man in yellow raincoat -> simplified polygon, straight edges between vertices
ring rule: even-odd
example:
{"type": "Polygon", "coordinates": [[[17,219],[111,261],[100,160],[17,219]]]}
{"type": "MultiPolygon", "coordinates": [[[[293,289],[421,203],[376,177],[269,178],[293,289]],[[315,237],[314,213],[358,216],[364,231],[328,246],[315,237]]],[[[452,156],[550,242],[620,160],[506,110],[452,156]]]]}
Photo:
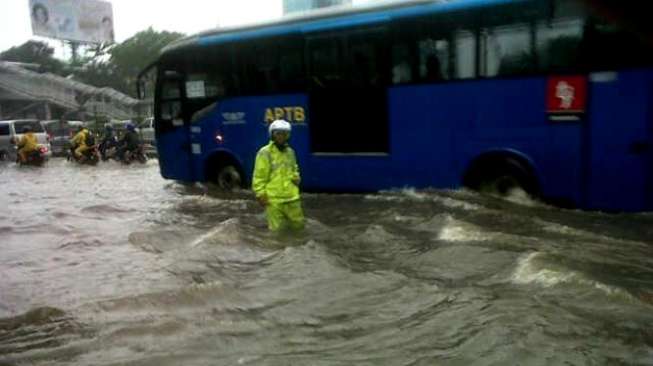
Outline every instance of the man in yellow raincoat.
{"type": "Polygon", "coordinates": [[[84,152],[90,148],[87,145],[87,140],[89,132],[84,126],[80,126],[76,135],[72,138],[71,143],[75,149],[74,152],[76,158],[78,159],[82,158],[84,152]]]}
{"type": "Polygon", "coordinates": [[[18,150],[18,157],[22,163],[26,162],[28,154],[38,149],[38,142],[37,138],[32,131],[31,127],[25,127],[23,130],[23,135],[17,144],[18,150]]]}
{"type": "Polygon", "coordinates": [[[294,150],[288,145],[291,129],[291,124],[283,120],[276,120],[269,127],[270,143],[259,150],[256,157],[252,187],[257,199],[261,205],[265,207],[269,229],[273,231],[279,231],[286,228],[296,231],[303,230],[305,223],[304,215],[301,204],[299,187],[300,175],[294,150]]]}

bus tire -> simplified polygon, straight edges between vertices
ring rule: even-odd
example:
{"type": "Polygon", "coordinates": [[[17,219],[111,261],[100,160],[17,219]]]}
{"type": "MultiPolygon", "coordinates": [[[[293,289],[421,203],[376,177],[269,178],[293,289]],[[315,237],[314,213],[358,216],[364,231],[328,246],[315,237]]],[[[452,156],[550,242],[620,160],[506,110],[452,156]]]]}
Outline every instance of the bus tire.
{"type": "Polygon", "coordinates": [[[228,164],[221,167],[218,172],[216,176],[215,181],[216,185],[222,190],[227,191],[232,191],[236,189],[241,188],[243,184],[242,176],[239,170],[233,165],[228,164]]]}
{"type": "Polygon", "coordinates": [[[501,196],[507,196],[515,189],[521,189],[533,197],[539,197],[539,186],[536,177],[529,165],[519,159],[511,157],[503,157],[495,158],[480,159],[473,164],[464,180],[464,185],[480,192],[497,194],[501,196]]]}

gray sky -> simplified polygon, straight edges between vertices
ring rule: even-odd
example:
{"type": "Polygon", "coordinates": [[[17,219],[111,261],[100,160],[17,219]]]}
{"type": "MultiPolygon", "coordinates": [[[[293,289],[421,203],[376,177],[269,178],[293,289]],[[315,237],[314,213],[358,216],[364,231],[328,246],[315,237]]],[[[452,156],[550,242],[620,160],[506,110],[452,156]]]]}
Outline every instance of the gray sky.
{"type": "MultiPolygon", "coordinates": [[[[115,37],[117,42],[123,41],[138,32],[151,26],[156,30],[176,31],[188,34],[192,34],[204,30],[214,28],[218,25],[229,26],[277,18],[282,15],[282,0],[109,0],[113,4],[115,37]]],[[[31,39],[46,40],[40,37],[32,36],[31,31],[28,0],[0,0],[0,52],[23,43],[31,39]]],[[[51,43],[57,50],[57,57],[65,57],[69,55],[63,53],[62,41],[52,41],[51,43]]],[[[355,4],[367,3],[374,0],[354,0],[355,4]]]]}

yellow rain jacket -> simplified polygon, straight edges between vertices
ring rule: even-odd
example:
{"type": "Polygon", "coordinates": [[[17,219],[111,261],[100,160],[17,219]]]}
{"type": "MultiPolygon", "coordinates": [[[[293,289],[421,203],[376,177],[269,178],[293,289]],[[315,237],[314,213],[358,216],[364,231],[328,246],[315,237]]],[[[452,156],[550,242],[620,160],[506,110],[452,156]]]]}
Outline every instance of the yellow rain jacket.
{"type": "Polygon", "coordinates": [[[87,136],[89,132],[86,128],[85,128],[80,131],[73,137],[71,141],[74,146],[79,147],[84,146],[85,148],[86,144],[87,136]]]}
{"type": "Polygon", "coordinates": [[[257,198],[267,196],[270,203],[285,203],[300,200],[299,186],[292,182],[295,179],[299,180],[300,175],[294,151],[289,145],[284,151],[280,151],[275,145],[273,141],[259,150],[256,159],[252,186],[257,198]]]}
{"type": "Polygon", "coordinates": [[[259,150],[256,159],[252,186],[257,198],[267,197],[266,213],[269,229],[273,231],[279,231],[289,226],[292,230],[298,231],[304,229],[304,216],[301,204],[298,184],[292,181],[300,182],[300,175],[294,151],[288,146],[282,152],[271,142],[259,150]]]}
{"type": "Polygon", "coordinates": [[[89,132],[86,128],[84,128],[74,136],[71,142],[75,147],[74,153],[76,157],[80,158],[86,151],[90,149],[87,145],[87,140],[89,132]]]}
{"type": "Polygon", "coordinates": [[[32,132],[28,132],[23,135],[17,145],[21,152],[22,151],[26,153],[31,152],[36,150],[38,146],[38,142],[37,138],[32,132]]]}

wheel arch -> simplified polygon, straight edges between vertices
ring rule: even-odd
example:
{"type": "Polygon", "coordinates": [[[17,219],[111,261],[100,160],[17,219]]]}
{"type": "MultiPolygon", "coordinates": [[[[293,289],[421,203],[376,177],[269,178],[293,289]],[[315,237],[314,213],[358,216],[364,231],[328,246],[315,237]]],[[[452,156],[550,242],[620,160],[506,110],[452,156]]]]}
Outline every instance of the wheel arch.
{"type": "Polygon", "coordinates": [[[493,170],[499,167],[509,167],[524,174],[529,180],[528,187],[524,187],[528,193],[537,196],[541,196],[542,192],[542,180],[540,175],[532,158],[528,155],[518,150],[512,149],[492,149],[483,152],[471,160],[465,168],[462,179],[463,186],[476,189],[484,178],[492,174],[493,170]]]}
{"type": "Polygon", "coordinates": [[[218,174],[222,168],[229,165],[233,165],[238,171],[243,179],[243,185],[247,186],[249,184],[248,177],[245,173],[243,163],[233,152],[226,149],[215,149],[208,154],[204,164],[205,174],[205,181],[210,182],[214,182],[217,178],[218,174]]]}

